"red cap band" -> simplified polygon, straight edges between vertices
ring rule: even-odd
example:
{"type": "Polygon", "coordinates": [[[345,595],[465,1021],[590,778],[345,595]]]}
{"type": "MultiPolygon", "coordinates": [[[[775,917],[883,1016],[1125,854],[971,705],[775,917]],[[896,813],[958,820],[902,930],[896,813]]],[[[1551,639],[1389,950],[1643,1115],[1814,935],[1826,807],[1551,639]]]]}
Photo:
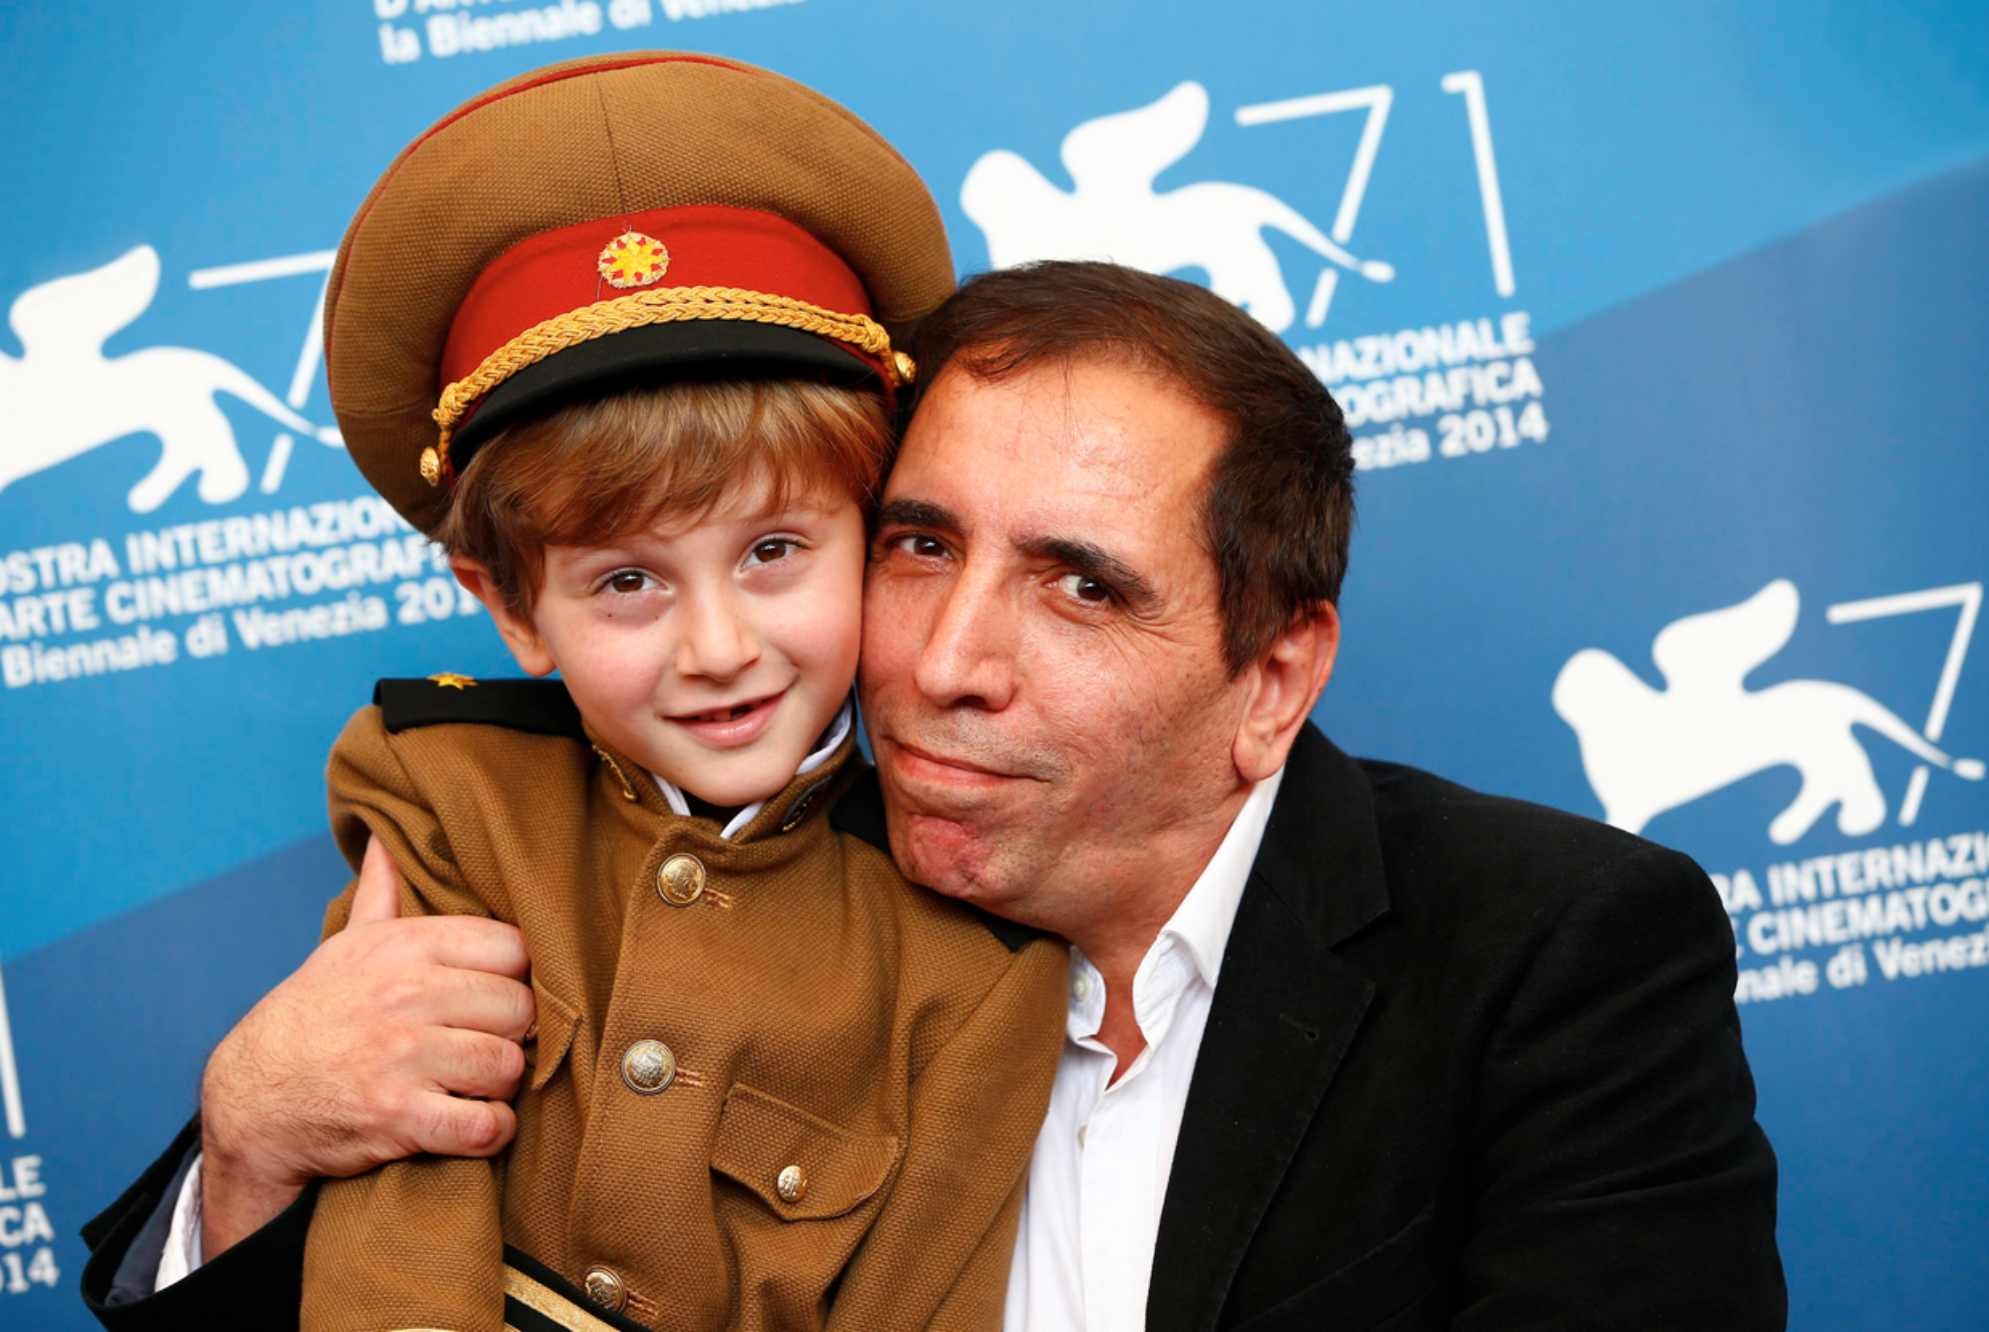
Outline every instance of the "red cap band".
{"type": "MultiPolygon", "coordinates": [[[[457,311],[440,364],[440,388],[468,378],[490,355],[540,323],[619,296],[681,288],[731,288],[800,301],[840,314],[870,316],[873,308],[861,280],[842,259],[799,226],[774,213],[720,206],[690,206],[648,210],[565,227],[536,235],[510,248],[481,272],[457,311]],[[603,249],[630,231],[659,242],[667,252],[667,265],[653,280],[641,281],[645,273],[622,270],[622,286],[603,272],[603,249]]],[[[876,365],[879,359],[838,341],[853,356],[876,365]]],[[[638,261],[652,253],[644,246],[638,261]]]]}

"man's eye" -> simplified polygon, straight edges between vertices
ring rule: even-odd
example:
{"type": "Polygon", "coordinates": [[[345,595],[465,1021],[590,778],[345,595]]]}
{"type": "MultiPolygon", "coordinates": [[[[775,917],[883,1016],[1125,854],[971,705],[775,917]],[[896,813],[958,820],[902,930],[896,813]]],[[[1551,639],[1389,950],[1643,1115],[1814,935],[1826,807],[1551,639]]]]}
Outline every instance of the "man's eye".
{"type": "Polygon", "coordinates": [[[897,538],[895,545],[904,552],[920,558],[941,558],[947,553],[944,544],[935,537],[922,534],[911,534],[897,538]]]}
{"type": "Polygon", "coordinates": [[[1105,584],[1094,578],[1076,572],[1062,576],[1057,583],[1069,596],[1089,604],[1101,605],[1112,600],[1112,590],[1105,584]]]}
{"type": "Polygon", "coordinates": [[[639,570],[626,569],[616,571],[608,576],[603,585],[607,590],[618,593],[631,594],[645,590],[651,583],[650,576],[639,570]]]}
{"type": "Polygon", "coordinates": [[[775,562],[785,557],[798,543],[789,539],[782,538],[766,540],[758,543],[752,548],[748,558],[748,564],[762,564],[775,562]]]}

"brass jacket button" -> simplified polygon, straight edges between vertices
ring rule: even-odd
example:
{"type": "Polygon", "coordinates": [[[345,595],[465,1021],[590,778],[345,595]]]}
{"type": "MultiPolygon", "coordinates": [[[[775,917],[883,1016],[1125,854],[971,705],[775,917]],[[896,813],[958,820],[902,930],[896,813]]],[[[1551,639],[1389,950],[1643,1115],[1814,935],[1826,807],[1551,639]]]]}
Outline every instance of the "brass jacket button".
{"type": "Polygon", "coordinates": [[[679,852],[668,857],[659,868],[657,879],[657,891],[664,901],[674,906],[687,906],[697,901],[705,889],[707,878],[706,869],[697,857],[679,852]]]}
{"type": "Polygon", "coordinates": [[[638,1094],[651,1095],[667,1089],[675,1079],[677,1072],[676,1058],[668,1046],[657,1040],[642,1040],[629,1045],[622,1061],[622,1075],[627,1086],[638,1094]]]}
{"type": "Polygon", "coordinates": [[[805,1197],[808,1186],[808,1180],[805,1172],[800,1166],[791,1164],[781,1169],[776,1180],[776,1191],[781,1199],[790,1204],[799,1202],[805,1197]]]}
{"type": "Polygon", "coordinates": [[[621,1313],[627,1302],[626,1287],[621,1277],[612,1269],[598,1265],[588,1269],[583,1278],[583,1287],[589,1299],[598,1306],[610,1312],[621,1313]]]}

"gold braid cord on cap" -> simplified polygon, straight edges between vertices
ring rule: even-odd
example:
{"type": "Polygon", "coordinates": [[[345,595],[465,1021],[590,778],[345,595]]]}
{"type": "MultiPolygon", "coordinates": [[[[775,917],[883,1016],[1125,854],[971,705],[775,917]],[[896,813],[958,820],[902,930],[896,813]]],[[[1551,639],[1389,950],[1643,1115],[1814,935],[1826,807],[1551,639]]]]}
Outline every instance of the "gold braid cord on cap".
{"type": "Polygon", "coordinates": [[[657,289],[603,300],[544,321],[523,332],[487,356],[469,376],[446,386],[433,416],[441,431],[437,445],[421,456],[421,475],[431,486],[440,484],[452,434],[478,399],[520,371],[576,344],[638,327],[695,320],[740,320],[785,326],[839,341],[879,358],[894,383],[910,381],[914,370],[910,356],[892,351],[887,330],[867,316],[830,311],[801,300],[736,288],[697,287],[657,289]]]}

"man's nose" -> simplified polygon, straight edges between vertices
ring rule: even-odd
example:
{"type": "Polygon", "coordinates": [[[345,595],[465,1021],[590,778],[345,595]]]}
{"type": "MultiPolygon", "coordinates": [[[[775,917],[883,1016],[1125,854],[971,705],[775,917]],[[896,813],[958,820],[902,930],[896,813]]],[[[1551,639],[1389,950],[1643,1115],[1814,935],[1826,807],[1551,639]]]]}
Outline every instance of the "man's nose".
{"type": "Polygon", "coordinates": [[[729,681],[760,658],[759,637],[736,599],[719,593],[686,598],[683,608],[685,622],[675,658],[678,674],[710,679],[721,682],[729,681]]]}
{"type": "Polygon", "coordinates": [[[1000,711],[1013,701],[1016,684],[1017,611],[1012,590],[992,571],[977,571],[969,567],[947,587],[916,665],[915,680],[923,696],[939,706],[975,706],[1000,711]]]}

